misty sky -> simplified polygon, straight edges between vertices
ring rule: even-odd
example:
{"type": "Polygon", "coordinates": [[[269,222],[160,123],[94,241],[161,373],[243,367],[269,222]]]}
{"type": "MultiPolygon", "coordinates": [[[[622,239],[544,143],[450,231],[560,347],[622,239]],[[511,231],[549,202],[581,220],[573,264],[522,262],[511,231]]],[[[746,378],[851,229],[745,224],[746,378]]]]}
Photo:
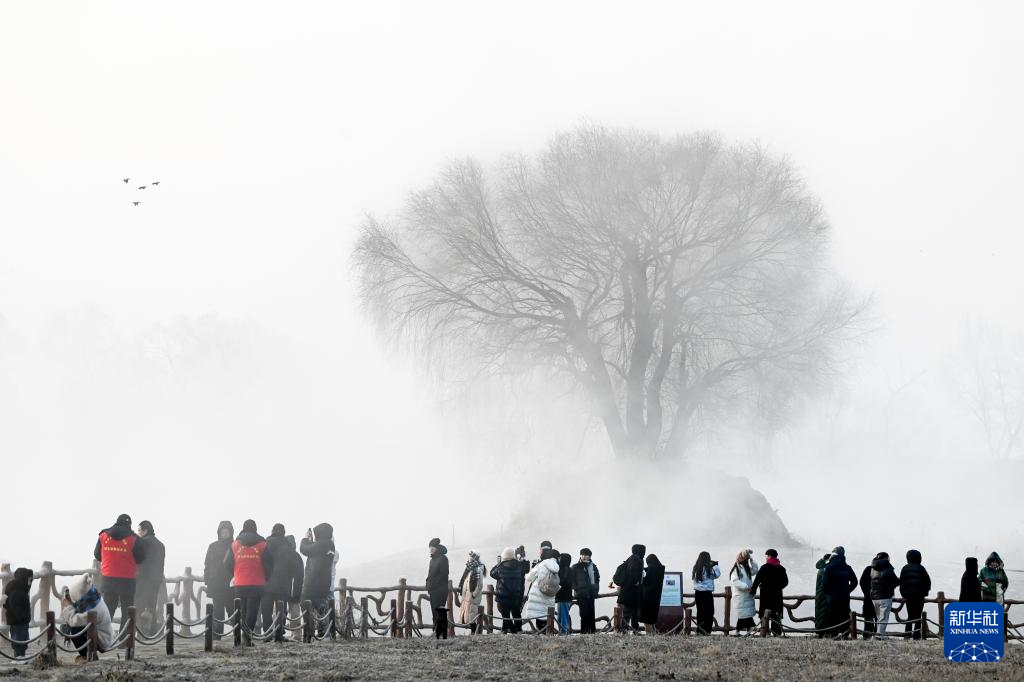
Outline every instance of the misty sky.
{"type": "MultiPolygon", "coordinates": [[[[0,315],[30,339],[58,311],[94,304],[127,333],[181,315],[210,313],[254,321],[305,349],[340,386],[316,399],[334,401],[324,416],[334,422],[303,466],[324,471],[356,455],[417,450],[410,467],[445,445],[408,362],[386,358],[358,312],[348,254],[363,214],[393,212],[409,190],[429,181],[446,159],[470,155],[493,161],[505,152],[538,150],[552,133],[585,121],[671,132],[710,128],[738,141],[755,139],[792,158],[823,202],[834,229],[834,255],[839,272],[862,292],[876,294],[883,329],[868,353],[870,372],[913,373],[944,353],[968,314],[1019,330],[1024,309],[1023,233],[1018,212],[1024,150],[1024,48],[1018,35],[1024,12],[1017,3],[862,3],[843,8],[829,3],[569,3],[247,3],[6,2],[0,10],[0,315]],[[133,189],[155,179],[160,188],[133,189]]],[[[91,533],[112,521],[121,508],[99,507],[79,523],[91,533]]],[[[3,477],[20,454],[17,425],[8,424],[3,477]]],[[[115,460],[153,472],[168,463],[121,454],[115,460]]],[[[0,554],[34,560],[46,550],[21,544],[0,554]]],[[[246,453],[225,452],[221,474],[242,465],[246,453]]],[[[64,466],[80,457],[71,441],[53,460],[64,466]]],[[[7,508],[39,500],[33,493],[16,490],[7,508]]],[[[264,452],[255,462],[264,473],[281,461],[264,452]]],[[[292,525],[313,525],[289,501],[292,525]]],[[[212,529],[225,507],[200,517],[212,529]]],[[[102,474],[102,449],[87,452],[102,474]]]]}

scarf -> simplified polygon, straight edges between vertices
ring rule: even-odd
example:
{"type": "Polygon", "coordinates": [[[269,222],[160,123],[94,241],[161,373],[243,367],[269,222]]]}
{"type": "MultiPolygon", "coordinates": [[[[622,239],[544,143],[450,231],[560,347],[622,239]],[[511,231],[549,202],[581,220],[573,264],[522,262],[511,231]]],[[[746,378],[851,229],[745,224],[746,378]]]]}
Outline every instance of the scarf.
{"type": "Polygon", "coordinates": [[[469,578],[469,589],[471,593],[476,591],[482,572],[482,565],[477,554],[471,554],[469,559],[466,563],[466,573],[469,578]]]}
{"type": "Polygon", "coordinates": [[[777,557],[767,557],[766,564],[773,565],[777,565],[781,566],[781,563],[777,557]]]}
{"type": "Polygon", "coordinates": [[[84,613],[96,607],[100,600],[100,594],[94,586],[91,586],[84,596],[78,601],[73,604],[76,613],[84,613]]]}

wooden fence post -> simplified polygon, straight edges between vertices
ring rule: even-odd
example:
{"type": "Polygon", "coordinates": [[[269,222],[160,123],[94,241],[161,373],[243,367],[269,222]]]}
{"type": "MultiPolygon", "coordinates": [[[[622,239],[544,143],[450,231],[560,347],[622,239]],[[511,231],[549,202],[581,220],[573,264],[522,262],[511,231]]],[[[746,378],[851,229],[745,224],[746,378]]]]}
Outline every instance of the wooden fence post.
{"type": "Polygon", "coordinates": [[[275,600],[275,619],[272,619],[274,626],[273,640],[278,643],[283,643],[287,626],[288,610],[288,605],[286,601],[282,600],[275,600]]]}
{"type": "Polygon", "coordinates": [[[762,617],[761,622],[760,633],[761,637],[768,637],[769,624],[771,620],[772,614],[771,610],[766,609],[762,617]]]}
{"type": "Polygon", "coordinates": [[[96,616],[95,610],[87,611],[86,618],[89,627],[87,634],[87,645],[86,660],[90,662],[97,660],[98,656],[96,616]]]}
{"type": "Polygon", "coordinates": [[[621,605],[617,604],[613,607],[613,611],[612,620],[613,630],[617,632],[622,629],[622,612],[621,605]]]}
{"type": "Polygon", "coordinates": [[[723,630],[725,637],[729,636],[731,625],[731,613],[732,587],[727,585],[723,590],[723,598],[724,602],[723,615],[723,630]]]}
{"type": "Polygon", "coordinates": [[[347,578],[338,578],[338,592],[339,596],[337,613],[339,622],[338,627],[340,632],[345,639],[349,638],[350,634],[349,630],[348,611],[347,578]]]}
{"type": "Polygon", "coordinates": [[[329,601],[329,610],[327,615],[328,621],[328,632],[331,640],[336,640],[337,636],[337,614],[335,601],[332,597],[329,601]]]}
{"type": "Polygon", "coordinates": [[[125,658],[129,661],[134,660],[135,656],[136,635],[137,627],[137,610],[135,606],[131,606],[126,609],[128,624],[127,622],[128,634],[126,640],[126,647],[125,658]]]}
{"type": "Polygon", "coordinates": [[[404,611],[405,619],[405,627],[404,629],[406,638],[410,638],[414,637],[414,615],[413,602],[409,599],[406,603],[404,611]]]}
{"type": "Polygon", "coordinates": [[[367,639],[369,634],[368,596],[362,596],[360,602],[360,638],[367,639]]]}
{"type": "MultiPolygon", "coordinates": [[[[186,623],[192,622],[191,609],[191,604],[193,593],[194,580],[191,567],[186,566],[181,584],[180,594],[182,601],[182,620],[186,623]]],[[[191,628],[187,625],[181,625],[180,633],[184,635],[191,635],[191,628]]]]}
{"type": "MultiPolygon", "coordinates": [[[[5,562],[6,563],[0,563],[0,594],[6,594],[6,588],[9,582],[13,581],[13,576],[11,572],[11,568],[10,564],[5,562]]],[[[6,625],[6,609],[0,609],[0,625],[6,625]]]]}
{"type": "Polygon", "coordinates": [[[46,625],[46,650],[47,648],[46,658],[50,661],[55,660],[56,654],[56,634],[55,615],[53,611],[47,611],[45,615],[46,625]]]}
{"type": "Polygon", "coordinates": [[[480,635],[484,634],[485,622],[485,611],[483,605],[478,605],[477,608],[476,621],[477,625],[475,634],[480,635]]]}
{"type": "Polygon", "coordinates": [[[849,639],[856,640],[858,636],[857,621],[857,614],[855,611],[851,610],[849,618],[849,639]]]}
{"type": "Polygon", "coordinates": [[[488,584],[484,592],[485,597],[487,621],[487,628],[489,633],[493,633],[494,627],[494,621],[493,617],[494,613],[494,586],[488,584]]]}
{"type": "Polygon", "coordinates": [[[446,606],[448,610],[448,637],[455,637],[454,619],[454,590],[453,583],[450,579],[447,584],[447,591],[446,606]]]}
{"type": "Polygon", "coordinates": [[[302,639],[303,643],[308,643],[312,642],[313,623],[312,601],[306,600],[301,603],[303,624],[302,633],[302,639]]]}
{"type": "Polygon", "coordinates": [[[555,625],[555,608],[550,606],[547,609],[547,617],[545,625],[544,634],[550,635],[555,634],[554,623],[555,625]]]}
{"type": "Polygon", "coordinates": [[[937,594],[936,600],[938,615],[936,622],[938,623],[938,636],[943,638],[944,634],[943,624],[944,622],[944,608],[946,600],[944,591],[938,591],[937,594]]]}
{"type": "MultiPolygon", "coordinates": [[[[403,621],[405,607],[407,588],[407,582],[406,578],[400,578],[396,601],[394,602],[396,611],[395,616],[395,620],[399,622],[403,621]]],[[[396,637],[404,637],[404,628],[396,628],[396,637]]]]}
{"type": "Polygon", "coordinates": [[[688,607],[684,609],[684,632],[685,636],[690,636],[692,629],[692,609],[688,607]]]}
{"type": "Polygon", "coordinates": [[[396,599],[392,599],[390,602],[390,619],[389,632],[391,637],[395,638],[399,636],[399,632],[397,616],[398,613],[396,599]]]}
{"type": "Polygon", "coordinates": [[[234,606],[233,623],[233,643],[234,647],[239,647],[242,643],[242,600],[236,597],[233,601],[234,606]]]}
{"type": "Polygon", "coordinates": [[[205,609],[205,620],[204,643],[204,652],[213,652],[213,647],[215,628],[213,607],[213,603],[207,603],[205,609]]]}
{"type": "Polygon", "coordinates": [[[165,606],[166,610],[165,646],[167,655],[174,655],[174,605],[172,602],[168,602],[165,606]]]}
{"type": "Polygon", "coordinates": [[[921,636],[921,640],[924,641],[928,639],[930,635],[929,624],[923,607],[920,618],[921,636]]]}
{"type": "Polygon", "coordinates": [[[43,614],[50,610],[50,597],[55,585],[55,578],[53,574],[53,566],[52,561],[43,561],[39,572],[40,576],[38,580],[39,613],[43,614]]]}

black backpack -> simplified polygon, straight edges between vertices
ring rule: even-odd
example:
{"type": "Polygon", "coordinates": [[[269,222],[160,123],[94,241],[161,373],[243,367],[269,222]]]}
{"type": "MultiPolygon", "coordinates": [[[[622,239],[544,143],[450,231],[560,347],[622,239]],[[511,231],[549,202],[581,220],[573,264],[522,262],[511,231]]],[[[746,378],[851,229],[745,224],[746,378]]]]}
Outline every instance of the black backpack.
{"type": "Polygon", "coordinates": [[[615,584],[619,586],[623,586],[626,579],[627,571],[627,561],[622,562],[618,567],[615,572],[612,580],[615,584]]]}

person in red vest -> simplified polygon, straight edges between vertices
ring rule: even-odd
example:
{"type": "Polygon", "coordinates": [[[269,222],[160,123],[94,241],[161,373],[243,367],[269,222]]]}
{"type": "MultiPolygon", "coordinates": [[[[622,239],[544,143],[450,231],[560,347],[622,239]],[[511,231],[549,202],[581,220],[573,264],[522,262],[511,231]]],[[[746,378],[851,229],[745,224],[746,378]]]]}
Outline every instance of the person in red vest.
{"type": "Polygon", "coordinates": [[[145,557],[145,547],[138,542],[139,538],[132,529],[132,520],[128,514],[120,514],[114,525],[101,531],[94,550],[94,558],[101,562],[101,594],[112,619],[119,605],[122,611],[122,620],[127,616],[126,609],[134,605],[138,564],[143,562],[145,557]]]}
{"type": "Polygon", "coordinates": [[[234,589],[235,597],[241,600],[243,619],[250,632],[254,630],[260,613],[259,608],[266,581],[266,576],[270,574],[273,566],[272,554],[266,551],[267,541],[258,534],[255,521],[250,519],[243,523],[242,529],[225,557],[225,565],[233,576],[232,582],[234,589]]]}

